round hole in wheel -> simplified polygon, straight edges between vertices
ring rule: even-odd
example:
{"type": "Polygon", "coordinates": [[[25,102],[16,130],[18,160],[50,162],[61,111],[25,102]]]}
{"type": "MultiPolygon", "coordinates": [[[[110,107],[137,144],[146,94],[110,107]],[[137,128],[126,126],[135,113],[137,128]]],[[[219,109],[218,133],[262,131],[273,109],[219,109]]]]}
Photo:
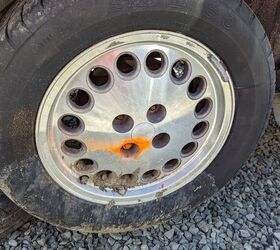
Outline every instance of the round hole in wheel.
{"type": "Polygon", "coordinates": [[[122,175],[120,178],[120,181],[121,185],[127,186],[129,187],[133,187],[137,186],[137,183],[138,179],[136,175],[134,174],[124,174],[126,175],[122,175]]]}
{"type": "Polygon", "coordinates": [[[161,148],[166,147],[170,140],[170,138],[169,134],[165,133],[161,133],[159,134],[153,138],[153,139],[152,143],[154,148],[159,148],[157,149],[161,148]]]}
{"type": "Polygon", "coordinates": [[[209,99],[203,99],[196,105],[195,112],[196,116],[199,118],[203,118],[208,115],[211,111],[212,107],[212,101],[209,99]]]}
{"type": "Polygon", "coordinates": [[[181,160],[177,159],[173,159],[171,160],[170,160],[164,164],[163,169],[164,172],[169,172],[173,171],[179,167],[181,163],[181,160]]]}
{"type": "Polygon", "coordinates": [[[68,139],[70,140],[66,140],[63,145],[63,150],[70,155],[74,155],[72,156],[78,155],[82,153],[86,150],[86,146],[81,142],[78,140],[72,139],[68,139]]]}
{"type": "Polygon", "coordinates": [[[189,97],[193,99],[197,99],[201,97],[204,93],[207,87],[206,80],[204,78],[200,77],[195,77],[190,83],[188,89],[188,93],[189,97]]]}
{"type": "Polygon", "coordinates": [[[73,115],[65,115],[60,119],[59,123],[59,127],[60,126],[63,132],[68,133],[77,133],[82,132],[83,126],[83,124],[81,120],[77,117],[73,115]]]}
{"type": "Polygon", "coordinates": [[[120,150],[121,155],[125,158],[132,158],[134,157],[139,153],[140,149],[138,145],[134,143],[127,143],[123,145],[120,150]]]}
{"type": "Polygon", "coordinates": [[[117,61],[117,68],[121,74],[125,76],[129,76],[136,72],[137,68],[138,67],[136,58],[132,55],[127,53],[120,55],[117,61]]]}
{"type": "Polygon", "coordinates": [[[196,142],[191,142],[187,144],[182,148],[181,153],[181,155],[183,158],[188,157],[194,154],[196,151],[198,147],[198,143],[196,142]]]}
{"type": "Polygon", "coordinates": [[[92,101],[90,96],[85,90],[79,89],[74,89],[70,91],[69,95],[69,99],[70,103],[74,108],[79,109],[86,109],[91,105],[92,101]]]}
{"type": "Polygon", "coordinates": [[[77,172],[84,173],[90,173],[96,171],[98,168],[98,166],[96,162],[90,159],[82,159],[78,160],[75,164],[75,169],[77,172]]]}
{"type": "Polygon", "coordinates": [[[183,84],[185,83],[190,71],[189,65],[187,61],[182,59],[177,61],[173,64],[171,71],[171,75],[172,79],[175,84],[183,84]]]}
{"type": "Polygon", "coordinates": [[[154,74],[156,74],[160,72],[164,67],[164,66],[166,63],[165,58],[161,52],[155,51],[153,52],[151,52],[147,57],[146,62],[146,66],[148,70],[154,74]]]}
{"type": "Polygon", "coordinates": [[[209,123],[204,121],[203,122],[199,122],[193,129],[193,132],[192,133],[194,138],[200,138],[204,136],[208,131],[209,127],[209,123]]]}
{"type": "Polygon", "coordinates": [[[147,119],[152,123],[158,123],[162,121],[163,121],[166,116],[167,112],[165,107],[163,105],[159,104],[154,104],[156,105],[151,106],[148,111],[147,114],[147,119]]]}
{"type": "Polygon", "coordinates": [[[102,170],[94,175],[93,180],[94,185],[98,186],[105,189],[105,188],[110,187],[111,187],[116,180],[117,180],[117,176],[113,171],[109,170],[102,170]]]}
{"type": "Polygon", "coordinates": [[[152,169],[154,170],[150,170],[146,172],[142,175],[142,180],[145,182],[152,182],[156,180],[160,175],[160,171],[158,170],[152,169]]]}
{"type": "Polygon", "coordinates": [[[97,178],[99,178],[101,180],[107,180],[113,178],[113,174],[114,175],[112,171],[106,170],[102,170],[104,171],[101,171],[96,174],[97,178]]]}
{"type": "Polygon", "coordinates": [[[121,133],[126,133],[130,131],[133,127],[134,126],[134,122],[132,118],[128,115],[122,114],[123,115],[119,115],[114,119],[112,124],[114,129],[118,132],[121,133]]]}
{"type": "Polygon", "coordinates": [[[89,74],[89,80],[90,78],[91,85],[94,89],[95,90],[99,92],[105,92],[109,90],[112,86],[112,80],[109,72],[107,69],[100,67],[96,67],[91,70],[89,74]]]}

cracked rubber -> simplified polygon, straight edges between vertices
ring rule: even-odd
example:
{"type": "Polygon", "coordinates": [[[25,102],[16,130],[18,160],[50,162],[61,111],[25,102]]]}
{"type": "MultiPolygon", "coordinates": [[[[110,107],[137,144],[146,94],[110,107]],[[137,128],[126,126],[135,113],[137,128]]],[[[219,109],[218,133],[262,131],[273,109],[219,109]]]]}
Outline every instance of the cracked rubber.
{"type": "Polygon", "coordinates": [[[268,39],[262,26],[250,8],[241,0],[162,0],[160,4],[153,0],[132,1],[128,0],[113,1],[109,0],[100,1],[96,0],[31,0],[18,3],[4,19],[0,27],[0,144],[1,149],[0,164],[0,187],[13,201],[33,215],[50,223],[75,230],[102,232],[127,231],[163,222],[180,212],[191,210],[226,184],[253,151],[264,129],[269,116],[275,87],[275,70],[272,50],[268,39]],[[77,55],[94,44],[113,36],[123,33],[143,29],[158,29],[178,32],[199,40],[215,52],[224,62],[233,78],[236,97],[236,111],[232,129],[226,143],[216,158],[207,169],[194,180],[178,190],[157,200],[136,205],[126,206],[103,205],[82,200],[66,192],[52,180],[45,170],[37,154],[34,138],[34,128],[37,111],[41,100],[46,90],[54,78],[63,67],[77,55]]]}

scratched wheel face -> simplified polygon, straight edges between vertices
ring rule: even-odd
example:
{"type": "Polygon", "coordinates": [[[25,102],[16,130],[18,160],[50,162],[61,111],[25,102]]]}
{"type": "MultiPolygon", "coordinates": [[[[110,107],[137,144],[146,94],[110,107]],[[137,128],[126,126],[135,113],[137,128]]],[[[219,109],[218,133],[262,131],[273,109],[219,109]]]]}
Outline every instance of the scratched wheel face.
{"type": "Polygon", "coordinates": [[[115,37],[94,46],[82,53],[66,66],[55,79],[44,96],[37,116],[36,133],[36,142],[39,155],[46,170],[59,185],[70,193],[83,199],[105,204],[113,200],[114,204],[123,205],[153,200],[171,193],[188,183],[205,170],[217,155],[224,144],[231,128],[234,111],[234,94],[232,81],[224,66],[213,52],[197,41],[185,36],[170,32],[156,31],[139,31],[115,37]]]}

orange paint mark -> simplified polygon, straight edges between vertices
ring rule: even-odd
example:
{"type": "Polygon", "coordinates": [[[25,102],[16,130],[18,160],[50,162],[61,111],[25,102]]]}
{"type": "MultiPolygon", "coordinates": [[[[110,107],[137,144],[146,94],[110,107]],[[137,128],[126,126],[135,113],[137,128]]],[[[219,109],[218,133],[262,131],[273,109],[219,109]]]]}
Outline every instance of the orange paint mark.
{"type": "Polygon", "coordinates": [[[151,142],[149,139],[143,138],[137,138],[133,139],[126,139],[122,141],[119,145],[113,146],[115,145],[109,146],[105,144],[96,143],[91,141],[87,141],[85,142],[88,148],[93,151],[106,151],[118,155],[122,158],[132,159],[136,159],[140,157],[143,153],[151,147],[151,142]],[[123,153],[122,149],[129,150],[134,146],[132,145],[137,145],[138,149],[133,156],[134,157],[129,158],[123,153]]]}

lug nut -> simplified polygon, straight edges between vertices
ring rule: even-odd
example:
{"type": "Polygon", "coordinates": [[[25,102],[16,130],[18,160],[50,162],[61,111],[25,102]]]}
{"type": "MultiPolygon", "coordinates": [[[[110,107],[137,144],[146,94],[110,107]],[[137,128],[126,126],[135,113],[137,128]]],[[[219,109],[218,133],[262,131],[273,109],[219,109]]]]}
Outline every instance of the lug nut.
{"type": "Polygon", "coordinates": [[[183,61],[178,61],[173,67],[174,76],[178,79],[182,78],[184,76],[185,72],[185,62],[183,61]]]}

